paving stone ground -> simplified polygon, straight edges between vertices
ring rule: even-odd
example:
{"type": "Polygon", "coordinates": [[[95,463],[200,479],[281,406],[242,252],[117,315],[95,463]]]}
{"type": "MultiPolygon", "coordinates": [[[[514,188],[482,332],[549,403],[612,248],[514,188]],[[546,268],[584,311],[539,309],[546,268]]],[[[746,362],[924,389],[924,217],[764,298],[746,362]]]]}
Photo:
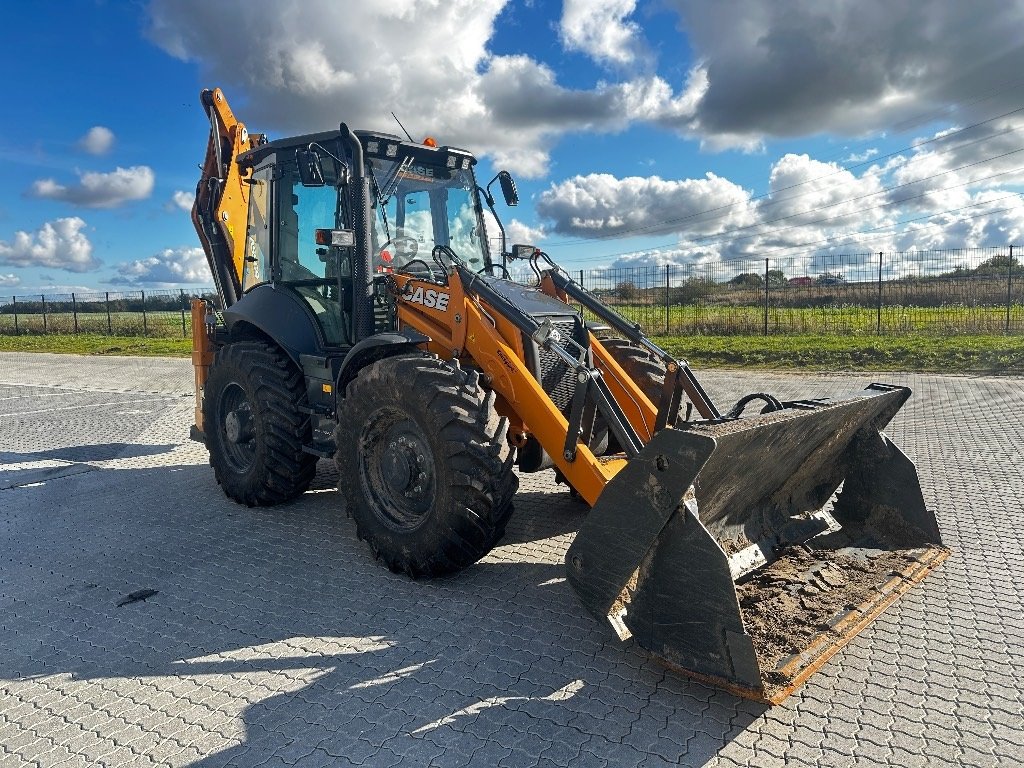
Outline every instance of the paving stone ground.
{"type": "MultiPolygon", "coordinates": [[[[322,461],[313,491],[284,508],[248,510],[227,500],[216,485],[203,448],[186,440],[193,402],[188,360],[71,357],[0,354],[0,765],[345,766],[664,766],[1020,765],[1024,760],[1024,380],[892,374],[873,378],[911,386],[916,394],[887,432],[916,462],[952,558],[854,640],[782,706],[769,709],[676,676],[586,614],[563,579],[562,557],[586,511],[545,474],[524,477],[507,537],[483,562],[453,577],[416,583],[376,565],[345,515],[331,466],[322,461]],[[118,606],[127,594],[144,588],[158,591],[148,599],[118,606]]],[[[711,372],[701,378],[720,403],[753,389],[790,397],[835,395],[864,387],[872,377],[711,372]]]]}

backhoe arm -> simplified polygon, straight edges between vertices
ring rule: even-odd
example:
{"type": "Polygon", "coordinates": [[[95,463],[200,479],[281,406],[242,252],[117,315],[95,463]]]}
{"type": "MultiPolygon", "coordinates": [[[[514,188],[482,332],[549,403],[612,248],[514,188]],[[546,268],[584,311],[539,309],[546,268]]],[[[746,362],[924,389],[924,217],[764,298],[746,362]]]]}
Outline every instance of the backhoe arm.
{"type": "Polygon", "coordinates": [[[202,91],[200,99],[212,127],[191,213],[193,223],[205,252],[224,309],[233,304],[242,293],[247,211],[249,199],[248,170],[243,174],[235,161],[240,154],[263,143],[266,138],[261,134],[250,135],[243,124],[233,114],[220,88],[202,91]]]}

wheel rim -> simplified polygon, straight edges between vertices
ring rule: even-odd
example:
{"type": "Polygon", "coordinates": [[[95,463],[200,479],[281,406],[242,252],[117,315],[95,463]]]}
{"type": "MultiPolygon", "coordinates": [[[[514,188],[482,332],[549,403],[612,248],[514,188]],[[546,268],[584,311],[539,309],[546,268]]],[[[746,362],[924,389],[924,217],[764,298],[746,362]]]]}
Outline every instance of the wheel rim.
{"type": "Polygon", "coordinates": [[[255,426],[252,407],[243,388],[238,383],[230,383],[222,392],[217,409],[218,423],[224,448],[223,454],[229,469],[237,474],[245,474],[253,468],[256,458],[256,445],[255,426]]]}
{"type": "Polygon", "coordinates": [[[375,515],[390,528],[406,531],[416,528],[423,522],[433,505],[436,485],[436,471],[433,455],[425,434],[415,422],[397,410],[385,409],[372,415],[361,432],[359,456],[359,479],[375,515]]]}

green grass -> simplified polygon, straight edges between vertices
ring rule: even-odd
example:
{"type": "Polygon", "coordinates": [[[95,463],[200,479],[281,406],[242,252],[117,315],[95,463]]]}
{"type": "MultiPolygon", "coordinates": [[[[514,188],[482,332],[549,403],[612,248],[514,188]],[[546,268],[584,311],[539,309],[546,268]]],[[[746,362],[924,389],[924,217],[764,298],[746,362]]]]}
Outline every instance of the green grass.
{"type": "Polygon", "coordinates": [[[159,338],[132,336],[111,336],[95,334],[48,334],[42,335],[0,336],[0,351],[45,352],[72,354],[106,355],[167,356],[178,357],[191,355],[191,338],[159,338]]]}
{"type": "Polygon", "coordinates": [[[787,335],[780,336],[660,336],[653,339],[668,351],[687,360],[695,367],[719,367],[848,371],[855,370],[948,372],[1024,373],[1024,336],[985,335],[981,336],[915,336],[787,335]]]}
{"type": "MultiPolygon", "coordinates": [[[[687,360],[696,368],[754,368],[787,370],[892,371],[1011,373],[1024,373],[1024,336],[901,336],[897,337],[789,335],[783,336],[658,336],[654,340],[674,355],[687,360]]],[[[191,353],[191,339],[128,337],[81,334],[77,335],[42,335],[0,336],[0,351],[51,352],[73,354],[163,356],[186,357],[191,353]]]]}
{"type": "MultiPolygon", "coordinates": [[[[851,333],[875,334],[879,327],[883,335],[908,333],[932,335],[959,334],[1000,334],[1006,327],[1006,307],[949,305],[933,307],[884,306],[880,317],[874,307],[830,305],[822,307],[769,307],[768,326],[770,334],[822,335],[851,333]]],[[[670,333],[720,335],[762,333],[764,325],[764,307],[752,305],[704,304],[668,307],[668,316],[663,305],[618,304],[610,306],[626,318],[639,323],[652,333],[662,333],[667,327],[670,333]]],[[[1011,307],[1010,328],[1024,328],[1024,305],[1014,303],[1011,307]]]]}
{"type": "MultiPolygon", "coordinates": [[[[107,313],[89,313],[79,312],[77,316],[77,326],[80,333],[102,335],[111,331],[119,337],[140,336],[179,338],[191,333],[191,316],[189,312],[185,312],[185,334],[182,329],[182,317],[179,311],[148,312],[144,320],[141,312],[112,312],[108,323],[107,313]]],[[[74,334],[76,318],[71,312],[48,312],[44,321],[42,313],[18,315],[17,331],[22,334],[74,334]]],[[[0,314],[0,334],[13,334],[15,330],[15,317],[10,314],[0,314]]]]}

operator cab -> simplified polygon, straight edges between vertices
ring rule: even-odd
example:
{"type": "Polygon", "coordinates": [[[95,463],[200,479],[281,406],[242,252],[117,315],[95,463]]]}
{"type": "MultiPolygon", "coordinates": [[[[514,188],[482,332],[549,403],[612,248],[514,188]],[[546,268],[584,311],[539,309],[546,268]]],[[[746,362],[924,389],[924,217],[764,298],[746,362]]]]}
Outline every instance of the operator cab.
{"type": "MultiPolygon", "coordinates": [[[[350,347],[359,341],[353,334],[353,263],[358,251],[353,240],[359,217],[353,192],[351,158],[341,132],[333,131],[268,142],[238,157],[241,168],[252,167],[249,221],[242,285],[243,292],[266,282],[290,288],[300,295],[316,321],[326,347],[350,347]]],[[[481,196],[474,175],[475,158],[468,151],[427,142],[419,145],[385,133],[357,131],[365,159],[364,174],[370,179],[370,270],[374,277],[374,333],[396,329],[395,303],[384,287],[388,274],[397,271],[412,272],[443,282],[445,268],[433,256],[436,246],[448,248],[474,271],[489,272],[493,265],[483,222],[481,196]]],[[[483,192],[488,205],[494,208],[489,193],[483,192]]],[[[501,185],[509,198],[504,177],[501,185]]]]}

